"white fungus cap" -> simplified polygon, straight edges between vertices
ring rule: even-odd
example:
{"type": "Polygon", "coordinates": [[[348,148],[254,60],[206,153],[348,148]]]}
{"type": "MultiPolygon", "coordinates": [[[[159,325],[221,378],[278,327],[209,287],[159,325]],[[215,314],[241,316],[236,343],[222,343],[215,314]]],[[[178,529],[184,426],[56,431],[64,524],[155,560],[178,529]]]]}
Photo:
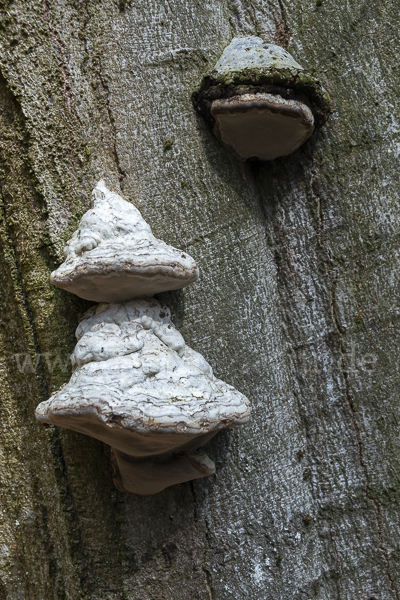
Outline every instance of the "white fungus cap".
{"type": "Polygon", "coordinates": [[[304,69],[295,60],[290,53],[280,46],[272,44],[266,43],[259,37],[255,36],[249,36],[241,38],[234,38],[224,51],[214,68],[218,73],[230,72],[244,69],[263,68],[288,69],[297,71],[304,69]]]}
{"type": "Polygon", "coordinates": [[[53,284],[85,299],[100,302],[119,302],[138,297],[149,296],[164,291],[179,289],[197,280],[198,276],[198,269],[194,260],[185,252],[178,250],[154,237],[149,226],[143,218],[138,209],[115,193],[108,190],[103,181],[99,181],[92,195],[94,206],[82,217],[78,230],[73,234],[64,251],[65,261],[57,270],[52,273],[50,279],[53,284]]]}
{"type": "Polygon", "coordinates": [[[72,360],[75,370],[69,383],[36,409],[36,416],[41,422],[55,424],[89,435],[105,442],[120,452],[136,457],[170,456],[174,452],[195,450],[207,441],[220,429],[245,423],[249,420],[250,401],[239,391],[215,377],[210,366],[201,355],[187,346],[181,335],[172,325],[169,309],[152,299],[131,301],[124,304],[103,304],[88,311],[77,329],[78,343],[72,356],[72,360]]]}

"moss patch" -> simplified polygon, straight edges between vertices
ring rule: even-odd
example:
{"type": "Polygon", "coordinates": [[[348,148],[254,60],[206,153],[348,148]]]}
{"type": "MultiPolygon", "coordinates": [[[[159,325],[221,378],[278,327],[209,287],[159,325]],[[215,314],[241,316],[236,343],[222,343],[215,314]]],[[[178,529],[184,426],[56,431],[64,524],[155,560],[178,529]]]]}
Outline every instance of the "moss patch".
{"type": "Polygon", "coordinates": [[[192,99],[194,104],[200,113],[204,115],[209,121],[213,121],[210,112],[211,103],[216,99],[225,98],[244,93],[266,93],[279,94],[286,98],[295,98],[306,102],[310,107],[314,115],[316,126],[321,127],[327,120],[331,111],[331,98],[329,94],[318,81],[311,74],[304,70],[264,68],[247,68],[240,70],[221,73],[213,71],[204,77],[200,86],[193,92],[192,99]]]}

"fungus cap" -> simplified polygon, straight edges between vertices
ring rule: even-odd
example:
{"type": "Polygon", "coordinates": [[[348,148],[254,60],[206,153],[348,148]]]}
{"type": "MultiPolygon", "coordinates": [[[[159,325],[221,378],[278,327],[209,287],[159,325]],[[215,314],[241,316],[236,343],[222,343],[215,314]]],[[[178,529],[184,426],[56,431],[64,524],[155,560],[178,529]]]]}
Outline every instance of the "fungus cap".
{"type": "Polygon", "coordinates": [[[315,127],[320,127],[326,122],[331,110],[331,100],[328,93],[314,76],[308,72],[284,49],[273,44],[264,43],[261,38],[254,36],[235,38],[224,51],[213,70],[204,76],[200,86],[193,94],[194,107],[214,125],[214,132],[224,144],[226,139],[230,139],[227,147],[240,159],[256,157],[267,160],[286,155],[297,149],[312,133],[315,127]]]}
{"type": "Polygon", "coordinates": [[[216,100],[211,104],[211,113],[215,120],[214,133],[229,149],[238,158],[243,161],[253,157],[266,161],[290,154],[299,148],[310,136],[314,130],[314,117],[309,107],[299,101],[283,99],[280,95],[264,94],[247,94],[216,100]]]}
{"type": "Polygon", "coordinates": [[[50,279],[53,284],[85,299],[100,302],[119,302],[138,297],[149,296],[163,291],[179,289],[195,281],[198,277],[198,269],[194,260],[185,252],[178,250],[156,238],[138,210],[130,203],[122,199],[119,195],[108,190],[103,181],[99,181],[92,194],[93,206],[82,218],[78,228],[64,250],[65,261],[57,270],[52,273],[50,279]]]}
{"type": "MultiPolygon", "coordinates": [[[[172,461],[176,453],[192,453],[222,429],[248,422],[250,407],[248,399],[234,388],[215,377],[210,366],[200,354],[189,348],[171,322],[169,309],[151,299],[133,301],[122,304],[103,304],[89,310],[77,329],[78,343],[72,356],[72,362],[75,369],[70,382],[36,409],[36,417],[42,422],[62,426],[96,438],[108,444],[117,451],[140,460],[172,461]]],[[[183,471],[191,470],[185,459],[183,471]]],[[[172,466],[171,474],[177,470],[172,466]]]]}
{"type": "Polygon", "coordinates": [[[261,69],[263,68],[280,70],[287,69],[293,72],[304,71],[287,50],[277,45],[266,43],[260,38],[256,36],[248,36],[243,38],[234,38],[230,44],[225,49],[222,55],[214,67],[213,71],[221,75],[231,73],[245,69],[261,69]]]}

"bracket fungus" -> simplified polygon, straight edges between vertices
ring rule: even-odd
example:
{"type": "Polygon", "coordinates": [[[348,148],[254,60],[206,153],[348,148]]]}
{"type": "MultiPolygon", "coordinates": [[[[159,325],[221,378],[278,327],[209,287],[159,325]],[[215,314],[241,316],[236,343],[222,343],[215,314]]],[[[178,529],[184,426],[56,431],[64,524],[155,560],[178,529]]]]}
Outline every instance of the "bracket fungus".
{"type": "Polygon", "coordinates": [[[265,43],[261,38],[253,36],[242,38],[235,38],[226,49],[211,73],[205,76],[199,88],[193,95],[193,100],[196,107],[213,125],[214,134],[237,158],[243,161],[253,158],[267,161],[290,154],[299,148],[311,135],[316,127],[321,127],[326,121],[330,113],[331,103],[329,94],[314,77],[300,66],[286,50],[279,46],[265,43]]]}
{"type": "Polygon", "coordinates": [[[210,366],[201,355],[187,346],[182,337],[172,324],[169,309],[153,299],[140,299],[120,304],[101,304],[88,310],[76,331],[78,342],[72,357],[74,371],[69,383],[36,408],[36,417],[42,422],[62,426],[102,440],[112,447],[116,474],[114,480],[118,489],[142,495],[152,495],[171,485],[212,474],[215,468],[211,460],[197,449],[211,439],[219,430],[244,423],[249,419],[250,404],[247,398],[234,388],[215,377],[210,366]]]}
{"type": "Polygon", "coordinates": [[[115,472],[114,481],[117,489],[141,495],[154,495],[171,485],[214,474],[215,464],[199,448],[208,442],[219,430],[248,422],[250,409],[249,400],[234,388],[215,377],[210,366],[201,355],[188,347],[182,336],[173,326],[169,309],[152,298],[132,299],[158,292],[181,288],[197,279],[199,270],[191,257],[155,238],[138,210],[118,195],[109,191],[102,180],[97,184],[92,196],[94,206],[85,214],[65,250],[65,261],[51,276],[52,283],[86,299],[103,302],[86,312],[76,331],[77,343],[71,358],[73,373],[69,383],[36,408],[36,417],[40,422],[62,426],[98,439],[110,445],[115,472]]]}
{"type": "Polygon", "coordinates": [[[50,279],[53,284],[85,299],[100,302],[122,302],[137,297],[150,296],[158,292],[179,289],[197,280],[198,270],[196,263],[187,253],[176,249],[157,239],[137,208],[106,188],[104,182],[100,181],[94,190],[92,196],[93,207],[84,214],[77,229],[64,249],[64,263],[52,273],[50,279]]]}

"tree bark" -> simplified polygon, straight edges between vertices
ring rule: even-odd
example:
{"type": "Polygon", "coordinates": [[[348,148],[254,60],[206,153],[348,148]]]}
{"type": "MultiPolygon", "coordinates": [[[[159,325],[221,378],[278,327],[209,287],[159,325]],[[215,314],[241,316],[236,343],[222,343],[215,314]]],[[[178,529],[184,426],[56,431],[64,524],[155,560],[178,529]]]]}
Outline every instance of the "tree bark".
{"type": "Polygon", "coordinates": [[[1,313],[0,600],[211,600],[252,599],[400,600],[398,345],[399,341],[399,139],[400,73],[398,59],[400,6],[397,0],[209,0],[141,2],[137,0],[5,0],[1,1],[0,56],[1,313]],[[173,311],[174,321],[189,345],[203,354],[219,376],[250,397],[254,406],[250,424],[220,434],[209,443],[207,451],[217,466],[216,476],[172,487],[148,499],[120,493],[112,485],[109,450],[100,442],[76,433],[38,424],[33,416],[36,405],[68,380],[76,323],[90,304],[51,286],[48,275],[62,260],[62,250],[89,205],[90,191],[101,177],[138,207],[158,237],[190,253],[201,267],[201,280],[183,291],[160,295],[173,311]],[[264,165],[241,164],[221,146],[191,104],[191,92],[233,37],[252,34],[285,46],[303,66],[314,72],[332,94],[336,113],[296,154],[264,165]]]}

